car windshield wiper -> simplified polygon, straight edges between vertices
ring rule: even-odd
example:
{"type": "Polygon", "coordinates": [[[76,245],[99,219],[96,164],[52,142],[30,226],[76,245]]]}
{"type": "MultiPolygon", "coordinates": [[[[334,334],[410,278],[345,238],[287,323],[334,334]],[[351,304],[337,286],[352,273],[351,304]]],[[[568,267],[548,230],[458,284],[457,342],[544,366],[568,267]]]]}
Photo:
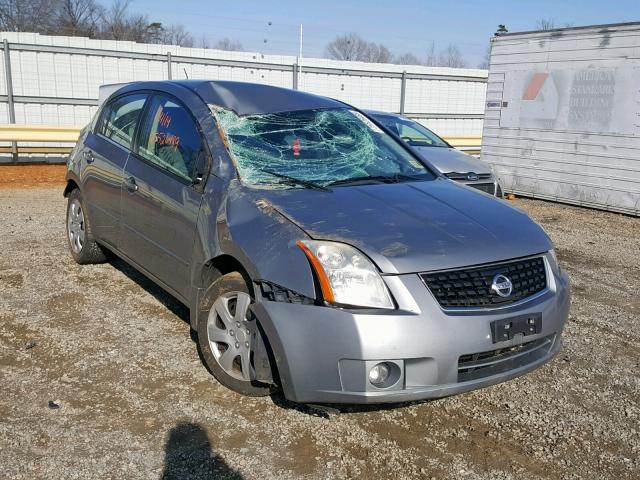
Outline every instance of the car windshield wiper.
{"type": "Polygon", "coordinates": [[[304,186],[306,188],[324,191],[331,191],[329,188],[313,182],[293,177],[283,174],[266,169],[257,169],[258,171],[269,174],[275,177],[283,179],[285,181],[279,183],[283,184],[304,186]]]}
{"type": "Polygon", "coordinates": [[[377,182],[380,183],[399,183],[406,180],[420,180],[420,178],[413,176],[401,174],[397,173],[399,174],[389,175],[368,176],[349,178],[335,181],[328,184],[328,186],[345,185],[361,183],[377,182]]]}

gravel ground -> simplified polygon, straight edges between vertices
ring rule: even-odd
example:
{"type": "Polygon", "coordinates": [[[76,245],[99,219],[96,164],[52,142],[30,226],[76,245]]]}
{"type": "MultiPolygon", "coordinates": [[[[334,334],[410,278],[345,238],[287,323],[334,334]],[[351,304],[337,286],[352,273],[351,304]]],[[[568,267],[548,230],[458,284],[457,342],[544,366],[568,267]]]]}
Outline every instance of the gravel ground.
{"type": "Polygon", "coordinates": [[[201,364],[188,327],[186,309],[119,260],[96,266],[78,266],[70,259],[64,239],[64,202],[59,188],[0,189],[0,478],[248,478],[390,478],[547,479],[565,478],[610,479],[640,478],[640,256],[640,219],[531,200],[515,201],[544,226],[556,243],[560,259],[573,279],[572,312],[564,334],[565,348],[553,362],[527,376],[475,392],[441,400],[388,407],[342,407],[330,412],[288,403],[281,398],[243,398],[218,385],[201,364]]]}

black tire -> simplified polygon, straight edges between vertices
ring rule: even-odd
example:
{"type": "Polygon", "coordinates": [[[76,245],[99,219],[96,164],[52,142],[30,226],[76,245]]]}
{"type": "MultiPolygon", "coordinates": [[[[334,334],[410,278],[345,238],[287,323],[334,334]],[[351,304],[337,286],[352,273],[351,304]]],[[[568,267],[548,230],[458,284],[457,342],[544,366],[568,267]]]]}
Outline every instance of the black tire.
{"type": "MultiPolygon", "coordinates": [[[[227,373],[215,357],[220,355],[220,350],[215,354],[209,341],[208,328],[209,313],[217,300],[224,296],[233,296],[235,292],[241,292],[250,296],[253,303],[254,299],[253,294],[248,286],[248,281],[240,272],[230,272],[216,279],[205,292],[199,309],[197,326],[198,346],[200,355],[207,368],[217,381],[229,389],[246,396],[267,396],[278,390],[275,385],[267,384],[254,380],[245,380],[237,378],[227,373]]],[[[241,363],[239,355],[234,361],[235,364],[241,363]]],[[[234,345],[228,345],[227,348],[232,349],[234,345]]],[[[267,343],[263,333],[262,340],[267,343]]],[[[251,355],[251,363],[253,369],[253,360],[251,355]]],[[[216,321],[220,322],[218,314],[216,321]]],[[[235,337],[228,337],[230,340],[235,337]]]]}
{"type": "Polygon", "coordinates": [[[100,246],[96,243],[92,233],[90,222],[87,216],[81,193],[79,189],[75,189],[69,193],[66,215],[66,237],[70,252],[75,261],[79,264],[89,264],[102,263],[107,260],[105,253],[100,246]],[[71,232],[72,228],[82,232],[83,241],[79,242],[76,241],[77,237],[71,232]],[[74,220],[70,221],[70,216],[74,216],[74,220]],[[76,206],[80,207],[79,214],[76,206]]]}

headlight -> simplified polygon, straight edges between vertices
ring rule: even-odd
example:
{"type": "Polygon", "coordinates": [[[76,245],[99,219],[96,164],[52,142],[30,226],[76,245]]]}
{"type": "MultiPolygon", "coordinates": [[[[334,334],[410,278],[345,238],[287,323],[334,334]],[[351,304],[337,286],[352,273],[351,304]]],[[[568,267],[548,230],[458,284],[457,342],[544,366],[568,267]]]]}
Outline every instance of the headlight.
{"type": "Polygon", "coordinates": [[[304,252],[309,260],[318,278],[323,295],[325,300],[332,303],[365,307],[393,309],[394,305],[387,288],[372,262],[363,254],[351,246],[337,242],[306,240],[301,240],[296,243],[304,252]]]}
{"type": "Polygon", "coordinates": [[[551,267],[554,272],[559,272],[560,269],[555,249],[552,249],[548,251],[550,259],[551,267]]]}

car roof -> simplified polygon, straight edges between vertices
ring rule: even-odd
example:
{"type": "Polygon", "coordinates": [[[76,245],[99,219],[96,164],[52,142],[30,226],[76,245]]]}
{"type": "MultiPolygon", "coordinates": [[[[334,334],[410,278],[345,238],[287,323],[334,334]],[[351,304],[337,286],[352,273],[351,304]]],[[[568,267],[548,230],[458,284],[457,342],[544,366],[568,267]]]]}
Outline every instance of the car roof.
{"type": "Polygon", "coordinates": [[[242,116],[246,115],[276,113],[289,111],[349,107],[345,103],[325,97],[301,91],[268,85],[244,82],[199,80],[181,80],[177,81],[135,82],[129,84],[119,91],[132,91],[145,89],[164,90],[162,89],[172,90],[170,86],[180,86],[190,90],[196,94],[207,103],[229,109],[242,116]]]}

